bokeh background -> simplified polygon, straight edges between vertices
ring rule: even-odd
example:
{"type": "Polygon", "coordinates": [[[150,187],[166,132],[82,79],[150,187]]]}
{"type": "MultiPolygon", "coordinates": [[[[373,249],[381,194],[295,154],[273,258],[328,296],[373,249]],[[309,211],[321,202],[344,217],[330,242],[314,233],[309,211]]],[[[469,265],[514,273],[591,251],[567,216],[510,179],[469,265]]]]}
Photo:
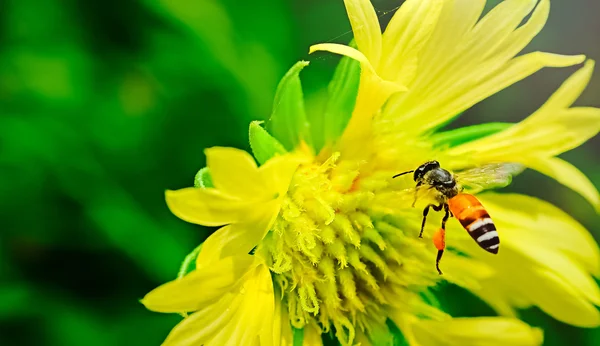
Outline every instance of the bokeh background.
{"type": "MultiPolygon", "coordinates": [[[[248,148],[248,121],[268,118],[278,78],[297,60],[310,59],[311,65],[301,73],[308,103],[317,104],[339,58],[328,54],[308,56],[308,45],[320,42],[347,43],[352,37],[341,0],[256,0],[249,2],[233,0],[110,0],[102,1],[48,0],[0,0],[0,301],[0,345],[159,345],[179,317],[148,312],[138,301],[150,289],[175,277],[181,261],[211,230],[182,222],[168,212],[163,199],[164,190],[192,186],[194,173],[204,165],[203,148],[220,145],[248,148]]],[[[600,3],[593,0],[553,1],[549,23],[528,49],[568,54],[582,53],[600,60],[600,3]]],[[[473,107],[451,127],[490,121],[519,121],[536,109],[575,68],[545,70],[473,107]]],[[[534,172],[525,172],[510,189],[542,197],[564,208],[600,238],[600,221],[594,210],[578,195],[534,172]]],[[[600,345],[600,331],[567,326],[532,308],[522,313],[526,321],[546,329],[546,345],[600,345]]],[[[442,303],[456,316],[492,315],[491,309],[459,289],[445,286],[442,303]]],[[[564,157],[578,166],[600,187],[600,139],[594,139],[564,157]]],[[[596,73],[577,105],[600,106],[600,72],[596,73]]],[[[401,1],[374,0],[381,22],[387,22],[401,1]]]]}

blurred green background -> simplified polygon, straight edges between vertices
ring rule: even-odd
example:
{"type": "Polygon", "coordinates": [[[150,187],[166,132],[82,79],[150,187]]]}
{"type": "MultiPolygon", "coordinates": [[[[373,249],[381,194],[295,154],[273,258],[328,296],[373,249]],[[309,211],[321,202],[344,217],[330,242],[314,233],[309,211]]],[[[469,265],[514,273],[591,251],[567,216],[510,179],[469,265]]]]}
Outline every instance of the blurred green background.
{"type": "MultiPolygon", "coordinates": [[[[164,190],[191,186],[195,172],[204,165],[203,147],[222,145],[247,148],[248,121],[268,118],[277,81],[296,60],[311,59],[311,64],[302,74],[308,104],[317,103],[339,57],[322,54],[308,57],[308,45],[328,41],[346,43],[352,38],[342,0],[242,1],[228,0],[109,0],[105,1],[45,0],[0,0],[0,345],[159,345],[179,317],[148,312],[137,301],[152,288],[175,277],[182,258],[206,237],[210,230],[182,222],[168,212],[163,197],[164,190]]],[[[545,29],[527,49],[570,54],[581,53],[600,60],[599,3],[592,0],[552,1],[551,17],[545,29]]],[[[519,121],[538,107],[573,69],[545,70],[472,108],[452,127],[489,121],[519,121]]],[[[562,207],[588,227],[598,240],[600,223],[595,212],[581,197],[545,177],[528,171],[511,189],[540,196],[562,207]]],[[[600,331],[573,328],[553,320],[533,308],[522,313],[528,322],[546,328],[547,345],[600,345],[600,331]]],[[[564,155],[600,186],[600,139],[594,139],[580,149],[564,155]]],[[[456,303],[466,292],[446,286],[444,302],[455,315],[468,316],[492,314],[491,310],[471,297],[472,304],[456,303]]],[[[578,105],[600,106],[600,73],[596,73],[578,105]]],[[[387,22],[401,1],[374,1],[382,22],[387,22]]]]}

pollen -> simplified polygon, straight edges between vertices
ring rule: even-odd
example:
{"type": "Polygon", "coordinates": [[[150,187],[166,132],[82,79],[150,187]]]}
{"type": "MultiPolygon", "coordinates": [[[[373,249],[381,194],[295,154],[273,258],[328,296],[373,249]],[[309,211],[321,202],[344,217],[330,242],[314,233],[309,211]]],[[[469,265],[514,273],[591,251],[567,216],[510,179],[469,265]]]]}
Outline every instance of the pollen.
{"type": "Polygon", "coordinates": [[[295,174],[273,227],[257,249],[256,254],[264,257],[273,275],[273,279],[287,305],[291,325],[299,329],[310,326],[324,333],[333,332],[342,345],[353,344],[357,330],[367,334],[375,327],[385,323],[385,311],[391,303],[398,304],[398,295],[420,292],[435,284],[438,275],[428,267],[424,270],[423,264],[431,262],[431,253],[424,247],[423,240],[417,239],[418,228],[396,220],[407,220],[407,217],[395,217],[389,211],[390,207],[380,203],[389,195],[394,193],[390,179],[393,174],[361,175],[359,163],[341,161],[338,154],[334,154],[325,161],[301,166],[295,174]]]}

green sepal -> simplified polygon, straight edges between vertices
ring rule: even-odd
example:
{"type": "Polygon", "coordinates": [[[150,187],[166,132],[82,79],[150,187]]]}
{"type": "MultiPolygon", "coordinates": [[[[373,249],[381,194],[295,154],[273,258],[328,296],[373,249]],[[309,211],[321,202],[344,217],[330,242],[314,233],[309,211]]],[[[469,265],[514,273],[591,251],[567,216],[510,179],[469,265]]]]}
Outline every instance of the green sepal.
{"type": "Polygon", "coordinates": [[[293,342],[293,346],[301,346],[303,345],[304,333],[304,329],[299,329],[292,327],[293,342]]]}
{"type": "Polygon", "coordinates": [[[302,140],[312,147],[312,140],[310,134],[310,125],[306,116],[302,87],[299,75],[300,71],[310,63],[307,61],[299,61],[287,72],[278,85],[275,96],[272,114],[267,125],[270,133],[289,151],[293,151],[302,140]]]}
{"type": "Polygon", "coordinates": [[[262,121],[251,121],[249,128],[249,139],[251,148],[254,156],[261,165],[274,156],[284,154],[287,152],[281,143],[267,132],[261,125],[262,121]]]}
{"type": "Polygon", "coordinates": [[[200,252],[203,245],[203,243],[202,243],[186,256],[180,267],[177,277],[177,279],[180,279],[190,272],[194,269],[195,269],[195,261],[200,252]]]}
{"type": "Polygon", "coordinates": [[[214,187],[210,173],[208,167],[203,167],[205,168],[200,169],[195,176],[194,181],[194,187],[199,188],[210,188],[214,187]]]}
{"type": "MultiPolygon", "coordinates": [[[[343,56],[335,70],[333,77],[328,86],[328,100],[325,106],[323,117],[323,127],[324,145],[331,144],[341,136],[351,118],[356,102],[357,98],[361,72],[360,63],[354,59],[343,56]]],[[[355,46],[354,42],[350,42],[349,46],[355,46]]]]}
{"type": "Polygon", "coordinates": [[[452,147],[471,141],[485,137],[507,129],[513,125],[512,123],[487,123],[485,124],[475,125],[439,133],[432,135],[431,139],[436,147],[452,147]]]}

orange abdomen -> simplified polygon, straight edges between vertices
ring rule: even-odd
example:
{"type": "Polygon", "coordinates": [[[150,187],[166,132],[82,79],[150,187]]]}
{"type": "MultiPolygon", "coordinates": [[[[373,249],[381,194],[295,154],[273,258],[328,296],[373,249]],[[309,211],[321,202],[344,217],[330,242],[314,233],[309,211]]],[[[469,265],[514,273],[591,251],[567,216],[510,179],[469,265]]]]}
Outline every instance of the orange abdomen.
{"type": "Polygon", "coordinates": [[[494,224],[488,213],[476,197],[468,194],[459,194],[448,201],[449,207],[454,216],[468,232],[475,241],[485,250],[497,254],[499,246],[499,238],[494,224]]]}

